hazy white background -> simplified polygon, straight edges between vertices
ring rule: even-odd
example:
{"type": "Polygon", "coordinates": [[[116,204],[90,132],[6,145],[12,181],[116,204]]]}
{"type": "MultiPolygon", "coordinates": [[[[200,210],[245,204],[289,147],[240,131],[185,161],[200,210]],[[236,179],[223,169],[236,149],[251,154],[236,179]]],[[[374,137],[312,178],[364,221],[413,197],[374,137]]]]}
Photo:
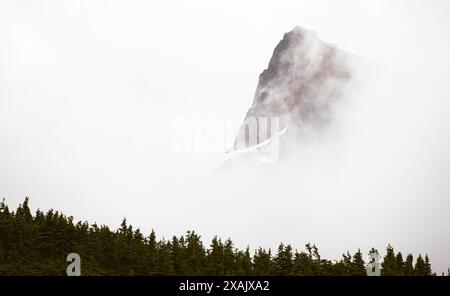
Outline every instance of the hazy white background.
{"type": "Polygon", "coordinates": [[[8,1],[0,0],[0,194],[13,207],[30,195],[32,208],[54,208],[80,219],[115,226],[124,217],[147,233],[152,228],[165,237],[194,229],[208,239],[215,234],[233,238],[239,247],[275,247],[282,239],[301,249],[306,241],[316,242],[325,256],[337,259],[348,247],[353,253],[359,246],[366,252],[372,245],[382,250],[389,242],[404,252],[429,253],[436,271],[444,271],[450,264],[450,116],[450,3],[446,1],[163,1],[8,1]],[[259,73],[266,67],[276,43],[296,25],[315,30],[321,39],[352,53],[365,57],[388,69],[378,85],[341,110],[339,123],[329,140],[305,147],[301,159],[287,168],[264,172],[243,170],[232,176],[209,175],[223,161],[223,153],[174,153],[171,148],[171,120],[180,113],[189,116],[196,110],[222,118],[243,117],[252,100],[259,73]]]}

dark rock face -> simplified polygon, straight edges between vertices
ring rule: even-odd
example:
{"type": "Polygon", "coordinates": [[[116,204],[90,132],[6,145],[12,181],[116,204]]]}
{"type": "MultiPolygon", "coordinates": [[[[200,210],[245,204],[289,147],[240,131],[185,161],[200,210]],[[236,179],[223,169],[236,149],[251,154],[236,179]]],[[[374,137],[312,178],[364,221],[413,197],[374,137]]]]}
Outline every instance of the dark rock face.
{"type": "Polygon", "coordinates": [[[235,140],[234,149],[238,150],[264,141],[271,137],[270,128],[270,118],[277,117],[280,123],[280,129],[287,127],[289,131],[289,137],[300,136],[294,132],[306,127],[314,129],[322,129],[332,122],[333,114],[333,106],[343,95],[343,91],[353,75],[349,62],[350,55],[334,46],[323,42],[317,38],[316,33],[297,27],[285,34],[282,40],[276,47],[267,69],[260,74],[258,84],[252,105],[248,112],[235,140]],[[250,140],[252,133],[256,133],[256,142],[250,140]],[[262,118],[268,118],[269,123],[257,121],[262,118]],[[264,128],[267,132],[260,133],[264,128]]]}

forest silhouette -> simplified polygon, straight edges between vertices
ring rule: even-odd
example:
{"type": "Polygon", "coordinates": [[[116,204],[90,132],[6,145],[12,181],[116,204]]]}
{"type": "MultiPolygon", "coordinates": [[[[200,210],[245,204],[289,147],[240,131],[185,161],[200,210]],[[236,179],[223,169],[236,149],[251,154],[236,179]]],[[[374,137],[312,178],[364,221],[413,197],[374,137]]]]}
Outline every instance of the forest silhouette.
{"type": "MultiPolygon", "coordinates": [[[[11,211],[4,200],[0,203],[0,275],[66,275],[67,262],[66,258],[69,253],[78,253],[81,257],[81,265],[82,275],[218,275],[297,276],[366,276],[366,256],[359,250],[353,254],[347,251],[340,260],[329,260],[322,258],[316,245],[307,243],[302,251],[295,249],[289,244],[281,243],[276,250],[260,248],[251,251],[249,247],[243,250],[237,249],[231,239],[223,240],[216,235],[208,245],[204,244],[200,236],[195,231],[189,231],[184,235],[166,240],[157,238],[154,230],[147,235],[129,225],[124,218],[118,230],[111,230],[108,226],[93,224],[86,222],[74,222],[74,218],[53,210],[45,212],[38,210],[33,216],[29,207],[29,199],[25,198],[15,211],[11,211]]],[[[414,260],[413,255],[409,254],[404,258],[401,252],[396,253],[390,244],[386,250],[381,266],[381,276],[425,276],[434,275],[428,255],[420,255],[414,260]]]]}

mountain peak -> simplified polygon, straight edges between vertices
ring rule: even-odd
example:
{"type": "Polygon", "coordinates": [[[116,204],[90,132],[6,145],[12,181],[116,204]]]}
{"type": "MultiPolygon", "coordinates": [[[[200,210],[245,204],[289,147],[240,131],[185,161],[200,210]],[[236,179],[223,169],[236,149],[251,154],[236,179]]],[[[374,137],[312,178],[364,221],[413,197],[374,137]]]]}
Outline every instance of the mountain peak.
{"type": "Polygon", "coordinates": [[[260,118],[275,118],[279,120],[281,129],[288,127],[290,137],[297,137],[300,133],[294,132],[307,128],[318,130],[330,124],[333,118],[333,106],[343,95],[343,89],[353,76],[349,63],[349,54],[337,48],[320,40],[315,32],[296,26],[290,31],[284,34],[283,38],[275,48],[268,66],[260,75],[253,102],[247,113],[243,123],[237,135],[234,145],[236,151],[265,141],[271,137],[270,131],[262,135],[261,130],[267,129],[267,125],[262,126],[258,123],[260,118]],[[249,126],[249,121],[256,122],[256,126],[249,126]],[[250,138],[256,139],[252,144],[250,138]]]}

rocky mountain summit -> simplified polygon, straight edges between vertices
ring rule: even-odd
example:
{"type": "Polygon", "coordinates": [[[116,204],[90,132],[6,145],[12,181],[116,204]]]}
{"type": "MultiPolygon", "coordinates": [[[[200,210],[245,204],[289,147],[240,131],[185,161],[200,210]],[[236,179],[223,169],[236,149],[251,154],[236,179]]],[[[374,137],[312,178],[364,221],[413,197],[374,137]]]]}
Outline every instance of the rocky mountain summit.
{"type": "Polygon", "coordinates": [[[333,45],[321,41],[315,32],[306,30],[300,27],[296,27],[291,31],[285,34],[283,38],[275,48],[268,66],[260,75],[253,102],[247,113],[234,142],[233,152],[258,146],[270,140],[274,133],[293,139],[301,137],[303,129],[318,130],[325,128],[332,122],[334,114],[333,108],[336,102],[342,97],[347,86],[353,75],[351,64],[351,55],[333,45]]]}

